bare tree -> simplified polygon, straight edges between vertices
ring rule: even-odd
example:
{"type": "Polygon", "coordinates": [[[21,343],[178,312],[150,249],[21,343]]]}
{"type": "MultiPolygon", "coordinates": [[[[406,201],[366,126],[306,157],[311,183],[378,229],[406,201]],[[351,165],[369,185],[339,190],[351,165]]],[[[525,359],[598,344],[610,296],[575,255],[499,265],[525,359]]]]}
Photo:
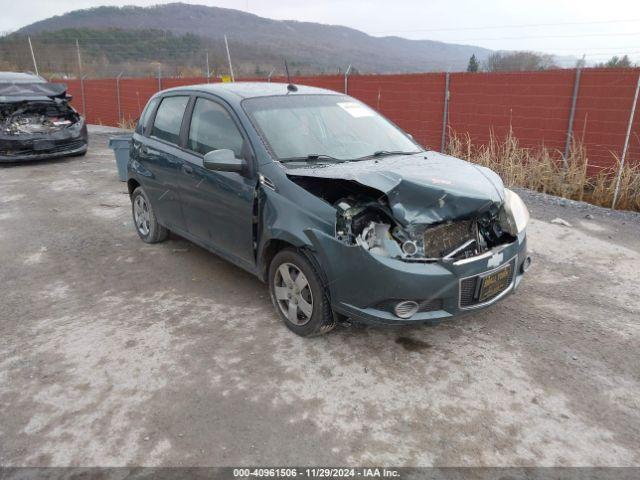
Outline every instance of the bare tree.
{"type": "Polygon", "coordinates": [[[552,55],[539,53],[528,51],[517,51],[515,52],[496,52],[490,55],[485,63],[485,70],[491,72],[520,71],[537,71],[558,68],[554,60],[552,55]]]}

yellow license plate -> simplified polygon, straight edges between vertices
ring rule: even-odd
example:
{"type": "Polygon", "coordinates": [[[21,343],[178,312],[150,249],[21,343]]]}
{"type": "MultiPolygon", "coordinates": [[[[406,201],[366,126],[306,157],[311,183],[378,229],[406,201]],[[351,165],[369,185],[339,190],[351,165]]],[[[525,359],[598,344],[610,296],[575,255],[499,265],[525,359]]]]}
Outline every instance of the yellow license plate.
{"type": "Polygon", "coordinates": [[[499,294],[508,287],[510,282],[512,265],[510,264],[504,268],[488,275],[483,278],[479,298],[480,302],[484,301],[499,294]]]}

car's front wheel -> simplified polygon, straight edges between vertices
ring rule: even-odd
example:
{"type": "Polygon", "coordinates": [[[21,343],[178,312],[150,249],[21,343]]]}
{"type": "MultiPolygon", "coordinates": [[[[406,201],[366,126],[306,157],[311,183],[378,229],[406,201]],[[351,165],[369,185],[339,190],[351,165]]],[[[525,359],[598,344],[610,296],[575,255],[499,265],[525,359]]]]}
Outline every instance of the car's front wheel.
{"type": "Polygon", "coordinates": [[[139,186],[134,191],[131,196],[133,221],[137,232],[141,239],[147,243],[157,243],[165,240],[168,236],[168,230],[158,223],[155,213],[145,191],[139,186]]]}
{"type": "Polygon", "coordinates": [[[269,272],[269,286],[271,299],[279,315],[289,329],[299,335],[306,337],[327,333],[335,327],[335,322],[329,301],[318,272],[305,255],[294,249],[284,249],[275,255],[270,265],[269,272]]]}

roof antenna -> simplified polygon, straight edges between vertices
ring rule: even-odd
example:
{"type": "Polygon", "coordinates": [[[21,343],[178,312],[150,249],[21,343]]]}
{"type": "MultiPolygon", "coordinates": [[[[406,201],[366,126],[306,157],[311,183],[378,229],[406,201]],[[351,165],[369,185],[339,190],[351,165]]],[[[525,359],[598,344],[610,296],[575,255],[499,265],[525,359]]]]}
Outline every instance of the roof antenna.
{"type": "Polygon", "coordinates": [[[285,65],[285,69],[287,77],[288,84],[286,89],[290,92],[295,92],[298,90],[297,86],[292,83],[290,77],[288,66],[286,59],[284,61],[285,65]]]}

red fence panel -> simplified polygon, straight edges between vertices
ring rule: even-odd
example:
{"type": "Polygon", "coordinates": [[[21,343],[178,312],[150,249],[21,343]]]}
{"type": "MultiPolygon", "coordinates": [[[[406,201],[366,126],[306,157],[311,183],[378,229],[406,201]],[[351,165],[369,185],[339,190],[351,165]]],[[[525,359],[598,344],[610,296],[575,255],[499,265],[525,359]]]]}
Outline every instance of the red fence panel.
{"type": "Polygon", "coordinates": [[[449,123],[452,130],[458,133],[468,133],[475,144],[487,144],[492,131],[498,138],[505,138],[510,128],[525,148],[543,145],[563,152],[569,119],[575,74],[575,70],[553,70],[542,72],[479,73],[452,73],[450,82],[449,123]]]}
{"type": "MultiPolygon", "coordinates": [[[[140,115],[150,97],[159,91],[157,79],[151,78],[136,78],[132,79],[120,79],[120,101],[122,118],[126,121],[132,121],[137,119],[140,115]]],[[[114,102],[116,109],[118,104],[114,102]]]]}
{"type": "MultiPolygon", "coordinates": [[[[574,136],[578,139],[582,139],[587,148],[588,155],[591,163],[596,166],[611,166],[615,161],[614,154],[620,157],[622,153],[636,86],[640,72],[638,69],[588,69],[583,71],[581,79],[574,126],[574,136]]],[[[636,110],[635,119],[631,134],[627,159],[628,163],[640,163],[640,110],[636,110]]]]}
{"type": "MultiPolygon", "coordinates": [[[[488,142],[491,132],[503,139],[511,129],[524,147],[545,146],[561,153],[564,149],[571,108],[576,70],[553,70],[541,72],[479,73],[454,73],[450,75],[448,117],[447,126],[457,134],[468,134],[476,145],[488,142]]],[[[635,88],[640,69],[586,69],[582,72],[576,107],[573,136],[584,142],[592,166],[611,166],[615,161],[613,154],[621,156],[635,88]]],[[[348,80],[348,93],[379,111],[412,135],[426,147],[439,150],[441,146],[446,75],[442,73],[397,75],[351,75],[348,80]]],[[[116,126],[121,119],[132,120],[138,118],[148,99],[161,88],[207,83],[206,78],[162,78],[160,86],[157,78],[126,78],[119,81],[119,110],[116,79],[84,79],[85,112],[88,122],[116,126]]],[[[344,92],[345,84],[343,75],[291,77],[294,83],[344,92]]],[[[640,164],[640,110],[634,122],[627,161],[640,164]]],[[[81,82],[76,79],[65,81],[76,109],[83,112],[81,82]]],[[[273,77],[273,82],[287,82],[285,77],[273,77]]],[[[264,77],[244,80],[264,81],[264,77]]],[[[212,83],[220,80],[210,79],[212,83]]]]}
{"type": "Polygon", "coordinates": [[[90,81],[84,80],[85,104],[85,115],[89,123],[108,125],[117,125],[119,121],[117,113],[116,79],[94,79],[90,81]]]}
{"type": "Polygon", "coordinates": [[[380,112],[407,132],[411,133],[418,142],[428,148],[440,150],[444,105],[445,83],[445,74],[439,73],[427,73],[429,74],[352,76],[349,78],[348,91],[350,95],[362,101],[380,112]]]}

